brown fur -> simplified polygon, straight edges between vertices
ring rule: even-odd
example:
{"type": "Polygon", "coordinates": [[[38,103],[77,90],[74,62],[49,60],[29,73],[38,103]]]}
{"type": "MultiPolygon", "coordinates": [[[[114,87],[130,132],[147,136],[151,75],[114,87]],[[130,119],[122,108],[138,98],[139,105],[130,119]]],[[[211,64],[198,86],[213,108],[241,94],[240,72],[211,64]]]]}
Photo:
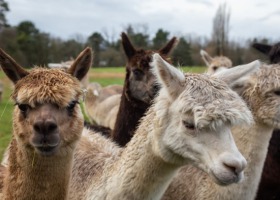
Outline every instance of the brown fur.
{"type": "Polygon", "coordinates": [[[0,50],[0,63],[5,73],[15,83],[15,88],[11,96],[13,100],[16,104],[13,115],[13,134],[8,153],[8,165],[4,180],[3,199],[7,200],[34,199],[48,200],[49,199],[67,199],[68,193],[68,185],[70,180],[74,150],[82,132],[83,126],[83,117],[79,105],[72,106],[71,111],[69,107],[72,101],[79,101],[82,95],[79,80],[83,78],[91,65],[92,59],[92,53],[90,48],[87,48],[79,55],[67,73],[59,69],[46,69],[38,67],[28,71],[19,66],[11,57],[7,55],[4,51],[0,50]]]}
{"type": "MultiPolygon", "coordinates": [[[[154,52],[150,50],[135,49],[126,34],[122,32],[122,44],[127,58],[126,69],[126,74],[123,92],[122,93],[121,100],[116,120],[112,134],[112,138],[115,142],[121,146],[125,146],[129,142],[135,131],[137,126],[139,125],[139,121],[146,111],[151,104],[151,102],[158,90],[158,87],[155,82],[155,78],[150,69],[151,69],[149,64],[151,61],[151,57],[154,52]]],[[[167,56],[173,49],[177,42],[176,38],[174,36],[167,44],[158,51],[163,58],[167,60],[171,60],[167,56]]]]}

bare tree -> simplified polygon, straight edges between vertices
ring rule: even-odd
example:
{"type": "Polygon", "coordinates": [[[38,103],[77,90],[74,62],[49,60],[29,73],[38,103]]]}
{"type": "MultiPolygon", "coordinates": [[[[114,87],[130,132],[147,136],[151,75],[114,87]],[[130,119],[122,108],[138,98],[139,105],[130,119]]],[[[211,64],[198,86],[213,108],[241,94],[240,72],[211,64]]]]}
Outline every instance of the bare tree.
{"type": "Polygon", "coordinates": [[[230,12],[227,8],[226,2],[222,4],[220,4],[214,18],[213,22],[213,26],[212,39],[215,46],[215,50],[217,55],[224,55],[226,50],[229,38],[229,26],[230,16],[230,12]]]}

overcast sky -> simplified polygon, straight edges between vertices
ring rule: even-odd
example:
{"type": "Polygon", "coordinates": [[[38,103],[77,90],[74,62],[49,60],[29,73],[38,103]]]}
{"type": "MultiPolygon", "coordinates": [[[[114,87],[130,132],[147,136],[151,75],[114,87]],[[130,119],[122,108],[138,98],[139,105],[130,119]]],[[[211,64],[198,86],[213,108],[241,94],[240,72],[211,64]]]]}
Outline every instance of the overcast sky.
{"type": "Polygon", "coordinates": [[[6,16],[9,24],[14,25],[18,25],[21,21],[28,20],[32,21],[39,30],[64,39],[68,39],[78,34],[86,38],[94,32],[107,33],[111,36],[119,37],[121,31],[129,24],[135,25],[142,24],[147,25],[149,34],[152,35],[160,28],[170,32],[171,36],[175,35],[179,36],[187,34],[210,37],[212,29],[212,22],[218,7],[220,3],[226,2],[231,13],[230,20],[230,39],[243,39],[257,37],[266,37],[275,40],[280,40],[280,4],[279,0],[228,0],[226,1],[216,0],[119,0],[7,0],[10,10],[6,16]]]}

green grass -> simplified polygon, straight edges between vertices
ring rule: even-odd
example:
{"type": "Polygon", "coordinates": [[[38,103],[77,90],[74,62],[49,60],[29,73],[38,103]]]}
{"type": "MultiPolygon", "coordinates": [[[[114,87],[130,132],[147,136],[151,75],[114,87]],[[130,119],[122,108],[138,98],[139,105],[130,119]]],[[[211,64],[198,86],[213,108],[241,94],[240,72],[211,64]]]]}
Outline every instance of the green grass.
{"type": "MultiPolygon", "coordinates": [[[[13,102],[9,99],[12,91],[12,84],[0,69],[0,79],[4,84],[4,92],[2,100],[0,103],[0,159],[2,159],[3,153],[9,142],[11,138],[12,130],[12,120],[13,102]]],[[[104,86],[114,84],[119,84],[123,85],[124,79],[125,67],[111,67],[109,68],[92,68],[89,73],[91,82],[97,82],[104,86]],[[111,76],[106,78],[106,74],[110,74],[111,76]],[[116,77],[112,77],[112,74],[116,74],[116,77]]],[[[186,72],[200,73],[205,71],[206,68],[202,67],[181,67],[182,70],[186,72]]]]}

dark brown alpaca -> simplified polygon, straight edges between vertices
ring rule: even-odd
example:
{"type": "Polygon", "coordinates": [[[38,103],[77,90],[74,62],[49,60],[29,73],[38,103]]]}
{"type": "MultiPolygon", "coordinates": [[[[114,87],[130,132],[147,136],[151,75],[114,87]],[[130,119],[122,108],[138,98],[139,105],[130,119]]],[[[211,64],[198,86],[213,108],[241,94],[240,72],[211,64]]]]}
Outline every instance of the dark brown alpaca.
{"type": "MultiPolygon", "coordinates": [[[[257,195],[256,200],[269,200],[280,199],[280,130],[274,130],[270,142],[266,159],[264,166],[262,175],[257,195]]],[[[262,44],[258,43],[253,44],[253,47],[268,56],[270,63],[273,64],[280,63],[280,42],[273,45],[262,44]]]]}
{"type": "MultiPolygon", "coordinates": [[[[122,44],[127,58],[126,69],[126,74],[123,92],[122,93],[120,105],[114,129],[112,133],[112,137],[115,142],[121,146],[125,146],[129,142],[133,135],[139,123],[140,118],[143,117],[147,109],[151,104],[153,99],[157,92],[159,88],[155,82],[155,78],[152,72],[149,64],[151,61],[151,57],[154,51],[149,50],[137,49],[133,46],[128,37],[125,33],[122,33],[122,44]]],[[[163,47],[157,51],[162,57],[168,61],[168,55],[177,43],[177,39],[174,37],[163,47]]]]}

